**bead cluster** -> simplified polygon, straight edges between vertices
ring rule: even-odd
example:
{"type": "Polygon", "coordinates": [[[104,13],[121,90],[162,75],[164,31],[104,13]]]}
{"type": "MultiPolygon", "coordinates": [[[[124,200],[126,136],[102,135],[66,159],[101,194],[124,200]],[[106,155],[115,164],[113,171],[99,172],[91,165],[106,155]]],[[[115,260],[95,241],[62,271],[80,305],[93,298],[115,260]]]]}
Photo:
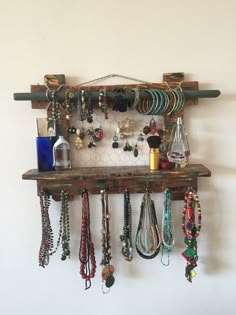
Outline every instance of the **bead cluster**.
{"type": "Polygon", "coordinates": [[[87,289],[91,287],[91,278],[94,278],[96,270],[96,263],[94,245],[92,241],[90,227],[90,214],[89,199],[87,190],[84,190],[82,194],[82,219],[81,236],[81,240],[79,253],[80,265],[80,274],[83,280],[84,278],[85,280],[85,289],[87,289]]]}
{"type": "Polygon", "coordinates": [[[183,212],[182,213],[182,229],[184,233],[185,237],[184,241],[188,248],[181,255],[187,260],[187,264],[185,270],[185,276],[189,282],[192,282],[192,278],[196,275],[194,269],[197,265],[198,256],[197,253],[197,241],[196,239],[199,235],[201,228],[202,215],[201,214],[201,209],[198,195],[190,186],[185,192],[183,212]],[[197,210],[197,219],[198,217],[197,226],[195,223],[195,207],[197,210]]]}

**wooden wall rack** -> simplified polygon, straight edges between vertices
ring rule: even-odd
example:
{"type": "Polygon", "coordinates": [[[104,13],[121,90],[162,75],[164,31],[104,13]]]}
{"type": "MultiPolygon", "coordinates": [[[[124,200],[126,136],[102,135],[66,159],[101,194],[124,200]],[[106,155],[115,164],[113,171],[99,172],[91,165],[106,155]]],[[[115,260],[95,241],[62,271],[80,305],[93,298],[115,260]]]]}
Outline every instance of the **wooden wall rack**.
{"type": "MultiPolygon", "coordinates": [[[[169,170],[150,171],[147,166],[99,167],[86,167],[74,169],[66,171],[40,172],[36,170],[30,170],[23,174],[22,178],[26,180],[37,180],[38,195],[44,188],[52,195],[55,200],[60,200],[60,190],[66,190],[71,198],[75,195],[80,194],[85,187],[91,194],[99,194],[101,189],[106,188],[109,193],[123,193],[127,187],[131,193],[143,193],[147,187],[150,192],[160,192],[168,188],[172,190],[172,199],[182,199],[186,188],[191,186],[197,191],[197,177],[211,177],[211,171],[201,164],[189,164],[184,168],[176,168],[169,170]]],[[[135,86],[142,90],[156,88],[166,89],[166,81],[172,89],[177,86],[182,82],[181,86],[185,95],[185,105],[198,104],[198,97],[218,97],[221,91],[215,90],[198,90],[198,81],[188,82],[184,82],[184,73],[179,73],[165,73],[163,76],[163,83],[149,83],[122,85],[81,86],[69,87],[65,85],[60,93],[57,94],[58,100],[63,101],[65,97],[65,90],[69,88],[73,90],[75,97],[77,92],[82,89],[93,91],[93,99],[97,99],[99,89],[104,88],[108,91],[108,96],[112,103],[112,92],[115,87],[121,87],[132,90],[135,86]]],[[[32,100],[32,108],[39,109],[45,109],[48,105],[45,85],[31,85],[31,93],[14,93],[14,100],[32,100]]],[[[60,84],[65,84],[65,75],[59,75],[60,84]]],[[[170,116],[166,118],[172,123],[177,118],[170,116]]],[[[65,127],[68,122],[64,116],[61,118],[65,127]]],[[[147,97],[144,90],[140,97],[147,97]]],[[[130,97],[133,97],[132,92],[128,92],[130,97]]],[[[50,109],[47,114],[50,118],[50,109]]],[[[183,116],[183,112],[177,116],[183,116]]]]}

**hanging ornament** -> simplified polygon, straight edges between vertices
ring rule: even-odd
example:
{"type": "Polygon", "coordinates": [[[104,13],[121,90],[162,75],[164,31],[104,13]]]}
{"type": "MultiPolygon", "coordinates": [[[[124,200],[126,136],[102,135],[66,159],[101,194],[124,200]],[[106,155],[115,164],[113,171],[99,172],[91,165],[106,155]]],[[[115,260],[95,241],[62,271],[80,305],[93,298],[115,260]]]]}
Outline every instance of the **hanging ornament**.
{"type": "Polygon", "coordinates": [[[190,153],[188,142],[187,135],[185,127],[182,122],[182,119],[178,116],[176,125],[172,128],[172,130],[167,151],[167,156],[169,161],[175,163],[176,168],[177,167],[185,167],[189,159],[190,153]]]}
{"type": "Polygon", "coordinates": [[[152,118],[149,123],[150,133],[153,134],[157,131],[157,127],[156,122],[154,119],[155,118],[152,118]]]}
{"type": "Polygon", "coordinates": [[[188,281],[192,283],[192,279],[196,274],[195,269],[197,266],[198,255],[197,254],[197,238],[199,235],[201,228],[201,224],[202,218],[201,213],[201,209],[198,195],[190,186],[185,193],[184,202],[184,206],[182,214],[182,229],[184,233],[185,237],[184,241],[188,248],[181,255],[187,260],[187,264],[185,270],[185,276],[188,281]],[[196,225],[195,221],[195,209],[197,209],[197,216],[198,220],[196,225]]]}
{"type": "Polygon", "coordinates": [[[113,137],[113,141],[112,146],[113,149],[117,149],[119,146],[118,139],[118,135],[117,137],[116,131],[113,137]]]}
{"type": "Polygon", "coordinates": [[[174,229],[172,220],[171,205],[171,194],[169,189],[164,190],[164,204],[163,208],[162,227],[162,256],[161,261],[163,265],[168,266],[170,262],[169,257],[169,255],[173,248],[175,242],[174,233],[174,229]],[[168,254],[167,255],[167,262],[164,262],[164,253],[168,254]]]}
{"type": "Polygon", "coordinates": [[[151,198],[149,193],[150,192],[146,191],[143,198],[141,205],[141,209],[140,213],[139,222],[136,235],[136,249],[139,255],[143,258],[147,259],[151,259],[155,257],[159,253],[161,242],[160,232],[159,232],[154,202],[151,198]]]}
{"type": "Polygon", "coordinates": [[[138,157],[138,149],[137,144],[136,142],[133,153],[134,155],[134,157],[138,157]]]}

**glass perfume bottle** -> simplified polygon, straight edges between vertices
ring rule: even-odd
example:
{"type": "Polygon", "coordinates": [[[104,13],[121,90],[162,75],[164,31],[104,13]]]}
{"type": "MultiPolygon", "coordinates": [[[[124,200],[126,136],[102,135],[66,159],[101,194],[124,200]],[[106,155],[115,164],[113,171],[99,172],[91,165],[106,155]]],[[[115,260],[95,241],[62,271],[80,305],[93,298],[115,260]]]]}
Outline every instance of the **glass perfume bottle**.
{"type": "Polygon", "coordinates": [[[176,125],[173,127],[169,141],[167,152],[167,156],[169,161],[175,163],[176,168],[177,167],[185,167],[189,159],[190,153],[186,129],[182,122],[182,119],[178,116],[176,125]]]}
{"type": "Polygon", "coordinates": [[[71,167],[71,158],[70,147],[69,143],[65,140],[63,136],[59,136],[58,140],[56,142],[53,147],[53,157],[55,170],[63,170],[70,169],[71,167]]]}

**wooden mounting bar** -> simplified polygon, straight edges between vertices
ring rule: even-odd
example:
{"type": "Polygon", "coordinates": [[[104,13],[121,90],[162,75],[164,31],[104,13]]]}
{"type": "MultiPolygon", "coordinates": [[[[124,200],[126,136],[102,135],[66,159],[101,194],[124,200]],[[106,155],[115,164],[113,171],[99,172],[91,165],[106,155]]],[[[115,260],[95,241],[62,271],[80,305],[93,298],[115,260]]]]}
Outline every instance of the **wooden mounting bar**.
{"type": "Polygon", "coordinates": [[[176,168],[169,170],[150,171],[148,166],[125,166],[103,167],[86,167],[63,171],[39,172],[35,169],[27,172],[22,175],[22,178],[26,180],[36,180],[38,188],[38,195],[44,188],[52,195],[55,200],[59,200],[61,190],[67,191],[70,196],[80,195],[85,187],[91,194],[99,194],[101,189],[105,189],[112,194],[119,194],[124,192],[126,188],[132,193],[143,193],[146,188],[151,192],[162,192],[167,188],[171,189],[172,195],[172,199],[183,199],[186,188],[191,186],[193,189],[197,190],[197,177],[211,177],[211,171],[201,164],[190,164],[183,168],[176,168]]]}

